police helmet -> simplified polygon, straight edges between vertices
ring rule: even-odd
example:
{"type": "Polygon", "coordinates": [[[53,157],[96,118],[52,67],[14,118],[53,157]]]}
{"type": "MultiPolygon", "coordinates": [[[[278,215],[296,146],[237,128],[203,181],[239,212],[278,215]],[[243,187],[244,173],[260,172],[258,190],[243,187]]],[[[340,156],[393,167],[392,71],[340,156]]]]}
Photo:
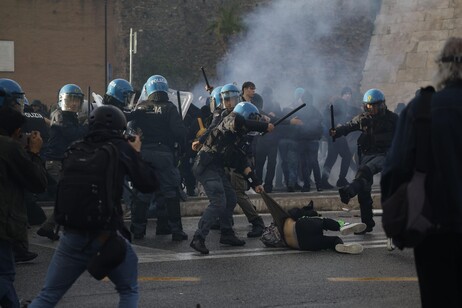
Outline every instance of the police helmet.
{"type": "Polygon", "coordinates": [[[81,108],[82,102],[83,104],[84,95],[80,87],[74,84],[66,84],[59,90],[58,104],[62,111],[79,112],[81,108]]]}
{"type": "Polygon", "coordinates": [[[89,120],[89,128],[91,131],[98,130],[105,130],[116,131],[121,132],[125,130],[127,126],[127,122],[125,116],[122,111],[118,108],[114,106],[110,105],[105,105],[98,107],[91,112],[89,120]]]}
{"type": "Polygon", "coordinates": [[[221,93],[222,86],[217,86],[219,87],[214,88],[210,95],[210,108],[211,112],[212,112],[220,106],[222,102],[221,96],[220,91],[221,93]]]}
{"type": "Polygon", "coordinates": [[[303,88],[299,87],[294,90],[294,99],[297,101],[302,98],[305,92],[305,90],[303,88]]]}
{"type": "Polygon", "coordinates": [[[154,75],[149,78],[145,84],[145,88],[147,97],[151,96],[151,94],[158,92],[163,92],[167,93],[169,88],[167,80],[162,76],[160,75],[154,75]]]}
{"type": "Polygon", "coordinates": [[[4,78],[0,78],[0,107],[7,105],[13,107],[19,111],[23,112],[24,106],[26,102],[25,94],[20,85],[15,81],[10,79],[4,78]]]}
{"type": "Polygon", "coordinates": [[[135,95],[133,88],[129,82],[124,79],[114,79],[108,85],[106,94],[110,100],[103,102],[109,104],[114,105],[119,108],[122,109],[132,104],[133,104],[133,100],[135,95]]]}
{"type": "Polygon", "coordinates": [[[237,104],[239,101],[239,96],[240,92],[238,88],[233,84],[227,84],[222,87],[220,92],[225,108],[230,110],[234,108],[237,104]]]}
{"type": "Polygon", "coordinates": [[[385,101],[385,97],[382,91],[378,89],[373,88],[366,91],[363,98],[364,110],[374,115],[381,113],[386,109],[385,101]]]}
{"type": "Polygon", "coordinates": [[[259,120],[261,116],[257,107],[251,103],[249,102],[241,102],[235,106],[233,112],[234,112],[244,117],[245,119],[250,120],[259,120]]]}

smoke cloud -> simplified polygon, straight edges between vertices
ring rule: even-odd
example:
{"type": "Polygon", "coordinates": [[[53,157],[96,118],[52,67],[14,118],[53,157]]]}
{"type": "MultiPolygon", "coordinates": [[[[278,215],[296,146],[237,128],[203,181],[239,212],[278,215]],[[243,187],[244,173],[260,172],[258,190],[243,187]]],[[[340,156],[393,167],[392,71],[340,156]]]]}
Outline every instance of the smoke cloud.
{"type": "MultiPolygon", "coordinates": [[[[311,92],[316,100],[328,96],[340,94],[341,88],[345,85],[358,89],[358,76],[352,77],[352,73],[362,72],[363,58],[369,43],[369,39],[364,40],[365,35],[370,36],[373,23],[371,11],[375,8],[374,1],[366,0],[327,1],[323,0],[278,0],[260,6],[243,18],[247,30],[245,36],[235,41],[229,51],[217,66],[217,80],[212,83],[216,86],[234,82],[240,87],[244,81],[253,81],[257,87],[257,93],[261,93],[262,89],[267,86],[273,89],[274,97],[283,107],[291,103],[292,95],[295,88],[302,87],[311,92]],[[352,20],[356,20],[355,29],[349,29],[352,20]],[[364,44],[365,40],[367,45],[362,48],[357,44],[364,44]],[[369,30],[363,27],[369,25],[369,30]],[[365,50],[357,54],[358,50],[365,50]],[[353,67],[357,72],[352,72],[353,67]]],[[[203,96],[203,83],[200,87],[203,96]]]]}

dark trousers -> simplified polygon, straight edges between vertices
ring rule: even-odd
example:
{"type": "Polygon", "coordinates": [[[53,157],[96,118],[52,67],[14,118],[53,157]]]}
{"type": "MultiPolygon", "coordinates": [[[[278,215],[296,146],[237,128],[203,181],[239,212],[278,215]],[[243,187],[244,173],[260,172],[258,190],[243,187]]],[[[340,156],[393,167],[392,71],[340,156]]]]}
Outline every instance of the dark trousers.
{"type": "Polygon", "coordinates": [[[343,241],[337,236],[327,236],[323,235],[323,230],[340,231],[340,226],[338,222],[332,219],[328,218],[322,218],[302,217],[296,221],[295,227],[298,241],[301,250],[315,251],[328,249],[335,250],[335,245],[343,243],[343,241]]]}
{"type": "Polygon", "coordinates": [[[0,239],[0,307],[12,307],[14,308],[19,307],[19,300],[17,295],[13,284],[14,282],[16,272],[15,271],[15,262],[11,243],[5,240],[0,239]]]}
{"type": "Polygon", "coordinates": [[[312,140],[308,141],[302,141],[300,144],[300,155],[302,170],[302,175],[305,187],[310,187],[310,178],[312,172],[313,174],[314,180],[317,186],[320,186],[321,182],[321,177],[319,164],[318,160],[319,142],[318,140],[312,140]]]}
{"type": "Polygon", "coordinates": [[[415,262],[418,277],[422,307],[462,307],[462,234],[438,234],[429,236],[419,245],[414,250],[415,262]]]}
{"type": "Polygon", "coordinates": [[[283,172],[286,186],[293,187],[297,184],[298,180],[299,156],[298,146],[298,142],[290,139],[281,139],[279,143],[279,149],[281,157],[282,163],[281,165],[283,172]]]}
{"type": "Polygon", "coordinates": [[[342,160],[340,166],[339,179],[345,179],[352,159],[352,155],[349,148],[347,141],[345,137],[341,137],[332,142],[331,138],[328,139],[328,152],[327,157],[324,164],[322,172],[322,176],[328,181],[330,174],[332,168],[336,161],[338,156],[340,156],[342,160]]]}
{"type": "Polygon", "coordinates": [[[274,138],[267,138],[271,136],[266,136],[258,138],[256,146],[255,164],[255,168],[256,174],[258,178],[263,180],[263,169],[266,161],[266,174],[263,183],[266,191],[268,189],[272,190],[273,186],[273,182],[275,175],[277,159],[278,145],[278,140],[274,138]]]}

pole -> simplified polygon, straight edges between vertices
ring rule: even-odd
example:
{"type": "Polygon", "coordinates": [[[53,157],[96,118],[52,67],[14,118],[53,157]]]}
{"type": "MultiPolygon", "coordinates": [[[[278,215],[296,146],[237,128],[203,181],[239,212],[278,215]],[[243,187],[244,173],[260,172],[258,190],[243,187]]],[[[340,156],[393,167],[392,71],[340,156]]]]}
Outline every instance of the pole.
{"type": "Polygon", "coordinates": [[[107,62],[108,64],[107,57],[107,0],[105,0],[104,5],[104,48],[105,48],[104,53],[105,54],[104,57],[105,57],[104,62],[105,77],[104,82],[105,82],[103,90],[107,88],[108,80],[108,67],[107,62]]]}
{"type": "Polygon", "coordinates": [[[130,28],[129,43],[129,82],[131,85],[132,81],[132,62],[133,58],[132,54],[133,48],[133,30],[134,29],[130,28]]]}

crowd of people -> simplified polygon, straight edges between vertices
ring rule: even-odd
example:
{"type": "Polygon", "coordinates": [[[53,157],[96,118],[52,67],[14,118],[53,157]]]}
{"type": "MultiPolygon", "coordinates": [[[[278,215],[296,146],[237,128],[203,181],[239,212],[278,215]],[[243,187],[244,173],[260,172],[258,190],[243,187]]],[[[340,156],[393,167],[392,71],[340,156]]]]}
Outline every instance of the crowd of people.
{"type": "MultiPolygon", "coordinates": [[[[52,113],[38,100],[29,103],[21,86],[15,80],[0,78],[0,189],[1,193],[0,264],[0,306],[18,308],[19,302],[14,288],[15,262],[33,260],[38,255],[28,250],[27,225],[40,225],[37,234],[59,242],[48,269],[44,287],[28,307],[54,307],[79,276],[87,269],[98,280],[106,276],[116,285],[122,307],[136,307],[139,298],[137,280],[137,257],[130,243],[145,238],[150,206],[156,204],[156,235],[171,235],[172,241],[186,241],[190,237],[183,230],[180,203],[184,193],[194,197],[202,190],[209,200],[190,242],[190,247],[201,254],[209,254],[205,239],[212,228],[220,229],[220,244],[243,247],[246,243],[233,230],[233,213],[236,205],[240,206],[252,227],[248,238],[263,236],[265,225],[246,192],[251,188],[267,200],[277,181],[278,159],[287,192],[331,189],[332,168],[340,155],[340,171],[334,178],[341,202],[346,204],[357,195],[360,206],[361,223],[351,224],[311,215],[304,209],[287,213],[268,200],[267,204],[284,245],[294,249],[311,250],[330,249],[342,253],[360,254],[363,248],[358,244],[347,245],[338,237],[323,236],[323,230],[339,231],[343,234],[372,232],[376,223],[373,218],[371,191],[374,175],[384,170],[382,188],[384,201],[412,171],[406,163],[413,158],[413,109],[420,92],[398,115],[387,108],[385,94],[379,89],[370,89],[363,95],[362,108],[352,101],[352,88],[345,87],[320,110],[307,89],[295,87],[291,104],[283,108],[273,99],[271,88],[266,86],[258,95],[254,82],[247,81],[239,88],[233,83],[215,87],[207,86],[210,97],[204,106],[191,106],[184,119],[170,99],[167,79],[160,75],[152,75],[144,85],[141,97],[136,103],[134,88],[125,79],[115,79],[109,83],[101,106],[88,106],[88,112],[83,112],[84,94],[78,85],[66,84],[59,91],[57,105],[52,113]],[[72,165],[74,155],[95,155],[107,145],[114,148],[116,166],[111,188],[94,181],[90,170],[80,170],[72,165]],[[50,198],[57,201],[54,213],[47,218],[36,203],[39,198],[50,198]],[[85,218],[80,219],[78,211],[66,207],[92,204],[93,199],[100,212],[85,212],[85,218]],[[131,209],[130,228],[125,227],[123,203],[131,209]],[[324,163],[320,166],[320,142],[328,143],[324,163]],[[86,189],[96,196],[92,199],[75,189],[86,189]],[[72,172],[82,175],[86,179],[68,179],[72,172]],[[346,180],[350,167],[355,174],[353,181],[346,180]],[[110,209],[102,220],[101,206],[110,209]],[[104,253],[108,248],[119,253],[104,253]]],[[[461,305],[458,258],[460,254],[460,175],[457,125],[461,110],[457,100],[462,81],[462,39],[450,38],[438,59],[437,91],[432,102],[432,148],[445,150],[445,155],[434,149],[427,186],[432,204],[441,204],[439,191],[444,191],[444,204],[434,211],[434,222],[441,227],[414,250],[423,306],[434,306],[440,293],[455,306],[461,305]],[[441,283],[443,277],[451,277],[448,283],[441,283]]]]}

